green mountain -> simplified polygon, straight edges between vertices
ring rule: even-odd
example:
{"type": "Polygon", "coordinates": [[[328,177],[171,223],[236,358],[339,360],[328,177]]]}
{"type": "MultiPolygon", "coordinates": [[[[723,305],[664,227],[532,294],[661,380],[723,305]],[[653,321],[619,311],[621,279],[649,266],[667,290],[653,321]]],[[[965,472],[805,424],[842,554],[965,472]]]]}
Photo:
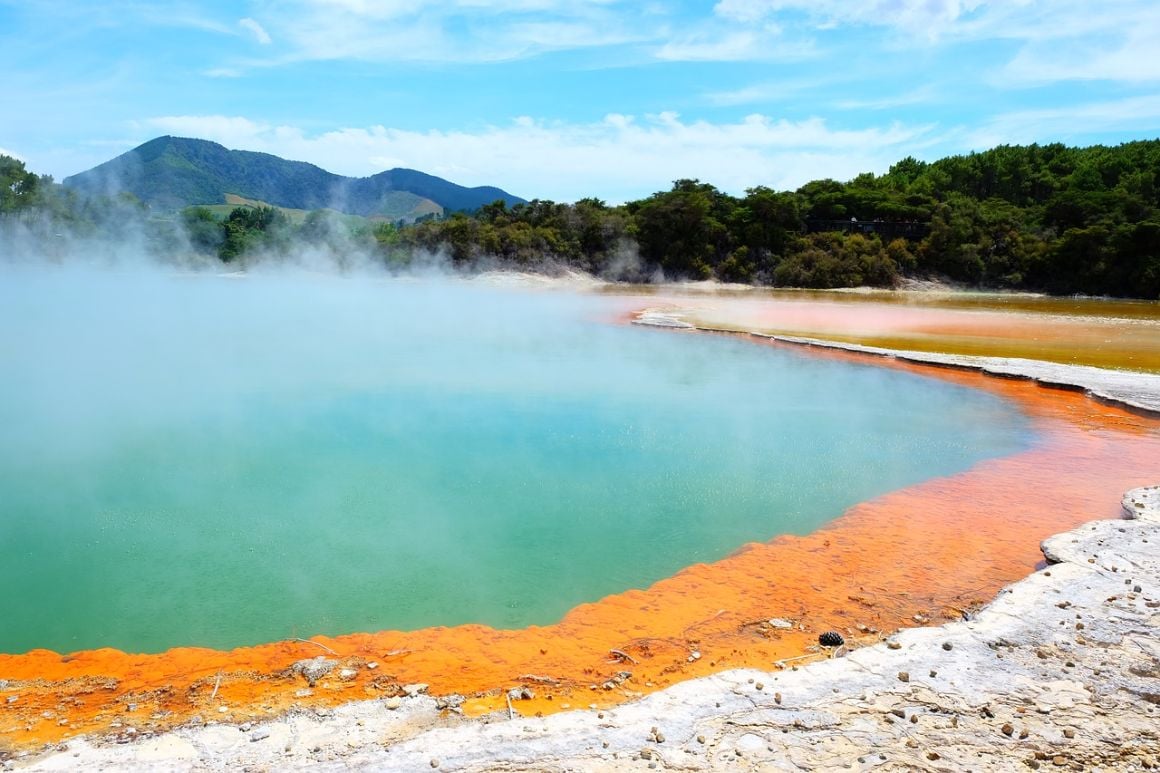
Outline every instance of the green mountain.
{"type": "Polygon", "coordinates": [[[195,205],[218,205],[227,203],[227,195],[255,200],[290,209],[310,210],[328,208],[352,215],[409,219],[439,211],[471,211],[501,198],[510,205],[525,201],[500,189],[488,186],[469,188],[415,170],[396,168],[363,179],[340,176],[308,163],[283,159],[269,154],[228,149],[211,141],[165,136],[150,141],[97,167],[65,179],[62,184],[77,191],[99,194],[131,193],[155,210],[172,211],[195,205]]]}

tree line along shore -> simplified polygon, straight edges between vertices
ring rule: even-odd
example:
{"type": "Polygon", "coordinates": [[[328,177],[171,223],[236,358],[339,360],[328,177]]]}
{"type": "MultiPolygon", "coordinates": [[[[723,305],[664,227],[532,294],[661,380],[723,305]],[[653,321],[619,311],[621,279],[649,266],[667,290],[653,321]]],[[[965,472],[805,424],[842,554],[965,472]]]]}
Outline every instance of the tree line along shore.
{"type": "Polygon", "coordinates": [[[1160,299],[1160,139],[1080,148],[1060,144],[1009,146],[927,162],[905,157],[880,176],[865,172],[849,181],[815,180],[791,192],[756,186],[738,198],[699,180],[679,179],[666,191],[615,206],[590,197],[569,204],[537,199],[512,205],[499,200],[473,211],[423,217],[414,222],[357,217],[326,209],[301,213],[260,204],[239,206],[224,214],[201,205],[174,212],[153,212],[130,194],[94,195],[77,193],[31,171],[15,158],[0,155],[0,237],[19,238],[51,255],[62,235],[114,239],[132,231],[145,250],[159,257],[200,257],[240,266],[302,252],[328,256],[341,266],[355,255],[394,269],[438,259],[460,271],[497,268],[537,271],[575,270],[622,281],[705,280],[788,287],[825,288],[860,286],[892,287],[905,277],[948,280],[968,287],[1160,299]]]}

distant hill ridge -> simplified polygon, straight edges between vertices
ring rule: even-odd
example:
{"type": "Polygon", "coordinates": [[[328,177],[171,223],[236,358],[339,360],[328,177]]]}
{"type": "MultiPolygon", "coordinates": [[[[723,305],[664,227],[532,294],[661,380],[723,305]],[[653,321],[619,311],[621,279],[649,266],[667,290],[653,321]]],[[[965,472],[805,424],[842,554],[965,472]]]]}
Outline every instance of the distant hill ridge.
{"type": "Polygon", "coordinates": [[[194,205],[216,205],[225,203],[228,194],[293,209],[308,210],[330,208],[347,214],[396,218],[431,213],[433,204],[444,211],[471,211],[501,198],[510,205],[525,201],[494,186],[468,188],[416,170],[396,168],[369,177],[355,178],[338,175],[306,162],[288,160],[266,153],[227,149],[216,142],[163,135],[94,168],[65,179],[62,184],[79,191],[93,193],[130,192],[155,210],[171,211],[194,205]]]}

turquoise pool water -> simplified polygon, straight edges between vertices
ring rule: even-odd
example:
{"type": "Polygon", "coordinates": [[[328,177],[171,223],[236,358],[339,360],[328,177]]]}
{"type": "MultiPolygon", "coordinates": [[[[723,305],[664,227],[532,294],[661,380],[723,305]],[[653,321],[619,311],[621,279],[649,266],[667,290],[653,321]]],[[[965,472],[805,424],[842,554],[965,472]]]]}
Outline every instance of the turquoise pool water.
{"type": "Polygon", "coordinates": [[[275,275],[231,278],[125,272],[11,270],[0,282],[0,652],[111,646],[144,653],[179,645],[230,647],[289,637],[476,622],[505,627],[551,623],[576,604],[659,580],[692,563],[719,559],[747,542],[814,530],[859,501],[1023,448],[1033,439],[1021,413],[991,395],[908,374],[757,346],[744,340],[610,324],[610,299],[555,291],[500,290],[459,282],[275,275]]]}

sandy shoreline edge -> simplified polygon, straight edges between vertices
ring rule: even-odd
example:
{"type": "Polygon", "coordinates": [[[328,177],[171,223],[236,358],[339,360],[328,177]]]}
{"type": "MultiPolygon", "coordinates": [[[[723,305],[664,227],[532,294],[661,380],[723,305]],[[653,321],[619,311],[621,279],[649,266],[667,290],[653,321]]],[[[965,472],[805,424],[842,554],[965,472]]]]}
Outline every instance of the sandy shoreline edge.
{"type": "MultiPolygon", "coordinates": [[[[691,680],[612,710],[563,712],[544,719],[495,717],[466,721],[442,715],[433,698],[421,695],[399,701],[361,701],[328,711],[306,711],[256,725],[214,724],[186,727],[140,742],[75,739],[55,752],[7,761],[4,768],[38,770],[136,770],[317,769],[450,770],[738,768],[1010,769],[1018,764],[1116,767],[1160,765],[1160,639],[1160,562],[1151,555],[1160,539],[1160,486],[1130,491],[1122,503],[1130,521],[1096,521],[1044,541],[1044,553],[1055,564],[1009,587],[972,621],[903,631],[886,643],[856,650],[846,657],[782,672],[739,670],[691,680]]],[[[751,333],[793,344],[829,347],[1037,380],[1046,385],[1085,390],[1095,397],[1151,414],[1160,412],[1160,377],[1000,358],[934,355],[751,333]]]]}

